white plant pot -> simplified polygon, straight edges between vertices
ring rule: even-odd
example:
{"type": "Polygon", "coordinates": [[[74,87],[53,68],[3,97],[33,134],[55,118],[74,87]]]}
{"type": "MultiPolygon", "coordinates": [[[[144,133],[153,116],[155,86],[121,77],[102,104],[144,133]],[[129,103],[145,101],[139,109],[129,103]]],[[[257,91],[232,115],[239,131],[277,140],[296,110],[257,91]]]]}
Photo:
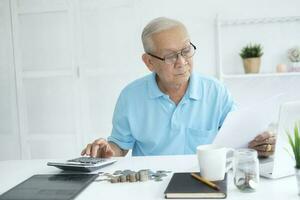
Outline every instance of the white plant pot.
{"type": "Polygon", "coordinates": [[[300,169],[295,168],[295,175],[297,180],[298,192],[298,196],[300,196],[300,169]]]}

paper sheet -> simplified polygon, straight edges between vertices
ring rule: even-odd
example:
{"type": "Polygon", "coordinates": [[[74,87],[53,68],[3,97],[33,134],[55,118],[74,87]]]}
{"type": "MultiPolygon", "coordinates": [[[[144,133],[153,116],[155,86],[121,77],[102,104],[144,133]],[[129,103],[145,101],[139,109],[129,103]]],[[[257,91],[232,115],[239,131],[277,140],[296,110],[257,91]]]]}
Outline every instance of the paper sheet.
{"type": "Polygon", "coordinates": [[[270,121],[268,120],[257,112],[252,111],[248,110],[235,110],[237,111],[230,112],[227,116],[213,143],[214,144],[226,147],[235,148],[242,148],[247,147],[249,142],[252,140],[259,134],[266,130],[267,130],[270,121]]]}

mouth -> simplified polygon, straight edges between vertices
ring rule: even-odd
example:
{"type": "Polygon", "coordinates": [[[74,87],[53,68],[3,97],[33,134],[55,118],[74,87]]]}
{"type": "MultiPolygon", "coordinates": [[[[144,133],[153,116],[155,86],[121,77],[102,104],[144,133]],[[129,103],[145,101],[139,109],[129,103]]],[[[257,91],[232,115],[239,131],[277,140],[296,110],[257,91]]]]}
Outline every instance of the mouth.
{"type": "Polygon", "coordinates": [[[182,76],[186,75],[187,72],[185,72],[181,73],[175,74],[175,76],[182,76]]]}

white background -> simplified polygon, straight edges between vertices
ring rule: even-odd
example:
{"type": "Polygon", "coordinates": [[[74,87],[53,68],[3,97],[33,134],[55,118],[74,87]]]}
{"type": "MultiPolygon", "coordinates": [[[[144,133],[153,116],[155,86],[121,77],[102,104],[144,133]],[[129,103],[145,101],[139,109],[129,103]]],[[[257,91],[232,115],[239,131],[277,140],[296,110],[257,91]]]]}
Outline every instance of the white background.
{"type": "MultiPolygon", "coordinates": [[[[254,0],[250,1],[234,0],[221,1],[177,0],[67,0],[0,0],[0,160],[17,159],[58,158],[70,156],[77,156],[86,143],[99,137],[107,137],[111,130],[111,120],[115,103],[122,88],[128,83],[148,73],[140,58],[143,52],[140,36],[142,29],[148,21],[156,17],[165,16],[178,19],[185,24],[190,32],[191,39],[197,47],[197,52],[194,59],[195,70],[204,74],[216,76],[217,72],[216,35],[215,19],[218,13],[222,17],[238,19],[249,18],[293,16],[299,15],[300,0],[254,0]]],[[[281,55],[268,55],[269,60],[273,56],[277,63],[287,63],[284,54],[288,44],[300,44],[299,23],[291,26],[277,44],[272,37],[264,37],[263,41],[269,48],[282,49],[281,55]]],[[[234,87],[232,93],[237,98],[238,104],[260,100],[255,94],[265,94],[267,89],[259,85],[249,93],[253,96],[248,97],[245,88],[234,87]]],[[[240,72],[242,68],[241,62],[238,58],[238,52],[230,54],[225,49],[239,37],[238,32],[232,31],[225,39],[224,61],[235,59],[233,63],[240,72]]],[[[261,29],[252,29],[245,33],[249,38],[255,33],[273,31],[275,26],[265,26],[261,29]]],[[[299,81],[299,76],[298,79],[283,84],[280,90],[292,88],[291,92],[297,91],[295,81],[299,81]]],[[[269,64],[268,71],[274,71],[274,66],[269,64]]],[[[270,97],[274,92],[267,92],[270,97]]],[[[297,99],[298,95],[290,98],[297,99]]],[[[271,87],[277,88],[278,84],[271,87]]]]}

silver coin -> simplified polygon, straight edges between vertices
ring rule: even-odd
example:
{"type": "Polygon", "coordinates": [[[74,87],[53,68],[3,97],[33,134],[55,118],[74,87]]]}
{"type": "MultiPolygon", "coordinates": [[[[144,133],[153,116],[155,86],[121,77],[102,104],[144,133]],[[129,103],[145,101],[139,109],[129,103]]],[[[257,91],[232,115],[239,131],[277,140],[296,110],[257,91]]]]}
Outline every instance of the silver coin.
{"type": "Polygon", "coordinates": [[[120,182],[126,182],[127,180],[127,179],[126,175],[121,175],[120,178],[120,182]]]}
{"type": "Polygon", "coordinates": [[[136,182],[137,181],[136,178],[136,173],[132,173],[130,174],[129,175],[129,182],[136,182]]]}
{"type": "Polygon", "coordinates": [[[119,177],[112,177],[110,180],[111,183],[116,183],[120,182],[120,181],[119,177]]]}
{"type": "Polygon", "coordinates": [[[159,177],[159,174],[158,174],[154,173],[156,174],[151,174],[151,176],[155,178],[155,177],[159,177]]]}
{"type": "Polygon", "coordinates": [[[103,175],[106,176],[110,178],[114,177],[113,176],[112,174],[106,173],[103,175]]]}
{"type": "Polygon", "coordinates": [[[240,178],[236,181],[236,185],[240,185],[238,186],[245,184],[245,178],[240,178]]]}
{"type": "Polygon", "coordinates": [[[149,177],[148,174],[144,173],[140,173],[140,178],[139,176],[140,179],[139,180],[143,182],[148,181],[149,177]]]}
{"type": "Polygon", "coordinates": [[[148,174],[151,175],[156,173],[150,170],[148,170],[148,174]]]}
{"type": "Polygon", "coordinates": [[[158,176],[162,177],[166,177],[168,175],[166,174],[161,174],[158,176]]]}
{"type": "Polygon", "coordinates": [[[114,172],[113,175],[118,175],[122,173],[122,171],[120,170],[118,170],[114,172]]]}
{"type": "Polygon", "coordinates": [[[140,173],[138,173],[134,174],[136,175],[136,180],[139,181],[140,181],[140,173]]]}
{"type": "Polygon", "coordinates": [[[128,175],[132,173],[134,173],[134,171],[128,170],[129,169],[122,171],[123,176],[124,175],[128,175]]]}
{"type": "Polygon", "coordinates": [[[249,185],[252,189],[256,189],[258,185],[254,180],[249,180],[248,185],[249,183],[249,185]]]}

